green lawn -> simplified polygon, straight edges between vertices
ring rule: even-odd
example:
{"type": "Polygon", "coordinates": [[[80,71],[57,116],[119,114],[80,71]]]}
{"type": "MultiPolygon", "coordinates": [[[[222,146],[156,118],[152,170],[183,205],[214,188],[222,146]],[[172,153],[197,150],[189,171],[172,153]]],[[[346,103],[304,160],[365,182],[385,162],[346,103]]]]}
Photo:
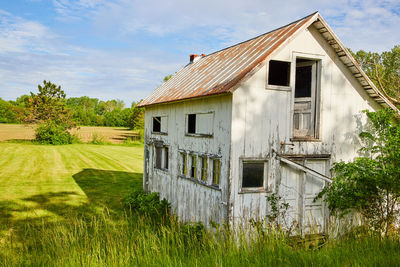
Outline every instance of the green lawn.
{"type": "Polygon", "coordinates": [[[81,144],[62,146],[4,143],[0,143],[0,236],[6,234],[10,229],[10,224],[14,227],[20,223],[33,222],[38,220],[57,221],[65,220],[76,215],[88,215],[105,210],[111,214],[119,214],[122,209],[121,200],[132,187],[140,188],[142,184],[142,162],[143,146],[93,145],[81,144]]]}
{"type": "Polygon", "coordinates": [[[131,213],[123,208],[121,201],[129,191],[142,186],[142,158],[143,146],[99,145],[84,144],[60,146],[47,146],[28,144],[0,143],[0,266],[214,266],[399,266],[400,258],[400,237],[396,236],[387,239],[366,235],[357,235],[335,240],[331,239],[320,248],[309,249],[294,242],[280,234],[273,233],[263,234],[253,230],[254,236],[244,235],[234,235],[223,227],[218,231],[203,231],[199,228],[188,228],[171,216],[165,222],[131,213]]]}

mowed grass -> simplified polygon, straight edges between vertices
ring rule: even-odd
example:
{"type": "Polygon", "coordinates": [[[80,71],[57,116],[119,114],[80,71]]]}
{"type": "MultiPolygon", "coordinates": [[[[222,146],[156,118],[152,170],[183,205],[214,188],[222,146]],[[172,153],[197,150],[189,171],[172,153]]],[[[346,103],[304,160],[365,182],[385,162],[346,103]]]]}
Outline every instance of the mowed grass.
{"type": "Polygon", "coordinates": [[[132,187],[140,188],[142,179],[142,162],[143,146],[107,146],[82,144],[62,146],[57,146],[25,144],[0,143],[0,229],[4,231],[8,230],[6,225],[10,223],[24,222],[47,219],[51,221],[64,220],[69,218],[75,214],[87,214],[106,209],[111,213],[119,213],[122,209],[121,200],[132,187]]]}
{"type": "MultiPolygon", "coordinates": [[[[86,126],[79,126],[79,127],[72,129],[71,133],[78,136],[82,142],[88,142],[92,141],[94,136],[96,136],[96,138],[106,142],[117,143],[122,143],[126,140],[134,140],[138,139],[138,132],[122,127],[108,127],[86,126]]],[[[11,124],[4,124],[0,123],[0,141],[21,140],[33,140],[35,137],[35,125],[11,124]]]]}
{"type": "Polygon", "coordinates": [[[293,243],[290,239],[276,232],[263,233],[252,228],[252,234],[235,234],[223,227],[215,231],[204,231],[200,229],[186,227],[172,216],[165,222],[133,214],[122,206],[121,201],[130,190],[141,188],[142,182],[143,146],[99,145],[84,144],[60,146],[47,146],[27,144],[0,143],[0,266],[260,266],[400,266],[400,244],[398,236],[386,239],[366,235],[328,241],[323,247],[311,249],[293,243]]]}

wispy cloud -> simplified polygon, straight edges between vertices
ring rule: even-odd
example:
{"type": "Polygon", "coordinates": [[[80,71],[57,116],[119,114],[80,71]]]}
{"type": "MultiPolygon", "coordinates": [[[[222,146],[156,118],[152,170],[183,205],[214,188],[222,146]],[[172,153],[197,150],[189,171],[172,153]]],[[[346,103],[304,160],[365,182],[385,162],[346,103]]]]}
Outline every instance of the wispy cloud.
{"type": "Polygon", "coordinates": [[[217,0],[190,1],[184,0],[161,1],[157,0],[140,1],[135,0],[52,0],[54,13],[50,20],[30,19],[0,10],[0,97],[10,99],[34,89],[44,79],[50,80],[63,86],[69,96],[87,95],[105,99],[121,97],[126,103],[146,97],[160,83],[163,76],[174,72],[186,64],[190,53],[209,53],[268,31],[319,10],[345,45],[355,50],[362,49],[376,51],[388,50],[396,44],[400,44],[400,2],[396,0],[375,1],[371,0],[344,0],[276,1],[254,0],[250,1],[234,0],[227,1],[217,0]]]}

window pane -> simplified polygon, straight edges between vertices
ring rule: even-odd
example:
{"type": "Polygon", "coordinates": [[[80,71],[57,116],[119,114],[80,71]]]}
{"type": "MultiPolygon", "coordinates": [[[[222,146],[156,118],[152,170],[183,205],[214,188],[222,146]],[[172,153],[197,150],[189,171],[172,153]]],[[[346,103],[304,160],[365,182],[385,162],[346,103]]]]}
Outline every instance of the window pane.
{"type": "Polygon", "coordinates": [[[218,159],[214,159],[213,162],[213,182],[211,182],[215,185],[219,185],[220,175],[220,161],[218,159]]]}
{"type": "Polygon", "coordinates": [[[197,176],[197,160],[195,155],[192,155],[191,158],[191,176],[192,178],[196,178],[197,176]]]}
{"type": "Polygon", "coordinates": [[[202,181],[205,182],[207,181],[207,168],[208,170],[207,161],[207,157],[202,157],[202,181]]]}
{"type": "Polygon", "coordinates": [[[290,62],[279,61],[271,60],[269,63],[269,67],[268,84],[272,85],[285,86],[289,86],[290,82],[290,62]]]}
{"type": "Polygon", "coordinates": [[[189,114],[188,117],[188,133],[196,133],[196,114],[189,114]]]}
{"type": "Polygon", "coordinates": [[[161,117],[153,117],[153,132],[160,132],[161,130],[161,117]]]}
{"type": "Polygon", "coordinates": [[[186,153],[182,153],[182,174],[186,176],[187,172],[187,155],[186,153]]]}
{"type": "Polygon", "coordinates": [[[296,72],[295,93],[295,98],[304,97],[311,97],[312,77],[312,66],[304,66],[302,67],[296,67],[296,72]]]}
{"type": "Polygon", "coordinates": [[[242,186],[243,188],[250,187],[261,187],[263,186],[264,176],[264,162],[250,162],[252,163],[247,162],[243,162],[243,169],[242,186]]]}
{"type": "Polygon", "coordinates": [[[162,167],[162,147],[156,147],[155,150],[155,161],[156,159],[155,166],[156,168],[161,169],[162,167]]]}

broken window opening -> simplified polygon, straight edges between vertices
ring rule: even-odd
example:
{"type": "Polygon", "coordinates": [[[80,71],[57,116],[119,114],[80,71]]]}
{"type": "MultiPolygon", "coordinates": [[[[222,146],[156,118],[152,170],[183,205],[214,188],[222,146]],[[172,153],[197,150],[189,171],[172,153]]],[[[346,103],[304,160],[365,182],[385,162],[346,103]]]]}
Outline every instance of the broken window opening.
{"type": "Polygon", "coordinates": [[[153,117],[153,132],[161,132],[161,117],[153,117]]]}
{"type": "Polygon", "coordinates": [[[293,129],[293,134],[294,138],[317,138],[317,120],[316,105],[318,86],[317,81],[318,61],[305,59],[296,59],[296,75],[295,79],[294,102],[293,129]]]}
{"type": "Polygon", "coordinates": [[[197,159],[196,155],[191,155],[191,170],[190,177],[191,177],[196,179],[197,177],[197,159]]]}
{"type": "Polygon", "coordinates": [[[264,162],[243,162],[242,173],[242,188],[258,188],[263,187],[264,183],[264,162]]]}
{"type": "Polygon", "coordinates": [[[218,159],[213,159],[213,175],[212,184],[218,186],[219,186],[220,182],[220,160],[218,159]]]}
{"type": "Polygon", "coordinates": [[[155,147],[155,168],[160,169],[162,168],[162,152],[163,148],[161,147],[155,147]]]}
{"type": "Polygon", "coordinates": [[[156,169],[167,170],[169,169],[169,150],[167,146],[155,146],[155,161],[154,166],[156,169]]]}
{"type": "Polygon", "coordinates": [[[193,134],[197,133],[196,132],[196,114],[188,114],[188,127],[187,132],[193,134]]]}
{"type": "Polygon", "coordinates": [[[201,173],[201,179],[203,182],[207,182],[207,174],[208,166],[207,157],[201,157],[202,166],[201,173]]]}
{"type": "Polygon", "coordinates": [[[271,60],[269,61],[268,80],[268,84],[270,85],[285,86],[289,86],[290,84],[290,62],[271,60]]]}

